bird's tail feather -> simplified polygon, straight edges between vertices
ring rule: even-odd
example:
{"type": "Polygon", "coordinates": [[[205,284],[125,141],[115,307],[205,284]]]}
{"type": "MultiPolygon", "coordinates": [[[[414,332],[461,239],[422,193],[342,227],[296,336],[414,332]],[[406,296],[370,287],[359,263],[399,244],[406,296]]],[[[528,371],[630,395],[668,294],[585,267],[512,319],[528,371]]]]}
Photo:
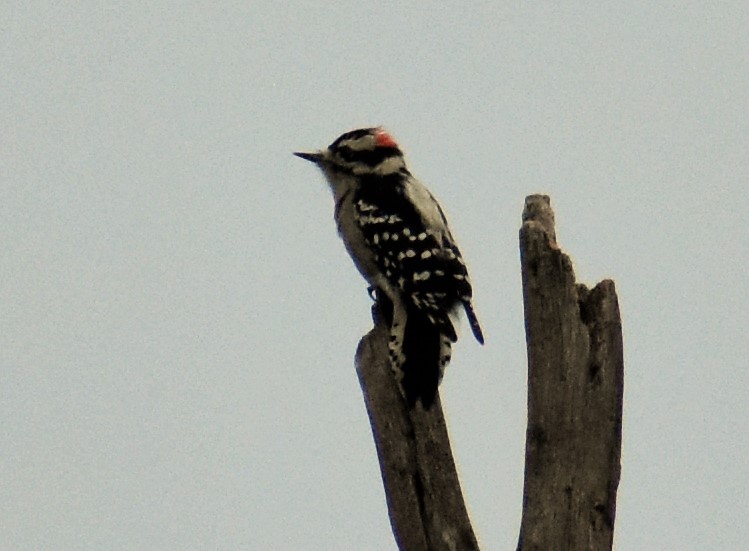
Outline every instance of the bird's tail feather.
{"type": "Polygon", "coordinates": [[[478,320],[472,305],[471,301],[464,301],[464,307],[466,314],[468,320],[472,331],[477,341],[482,345],[484,344],[484,337],[478,320]]]}
{"type": "Polygon", "coordinates": [[[406,399],[411,408],[420,399],[425,409],[429,409],[435,400],[438,386],[440,382],[444,368],[450,357],[450,339],[445,337],[439,329],[419,310],[414,307],[409,309],[403,345],[403,354],[405,359],[402,384],[406,399]]]}

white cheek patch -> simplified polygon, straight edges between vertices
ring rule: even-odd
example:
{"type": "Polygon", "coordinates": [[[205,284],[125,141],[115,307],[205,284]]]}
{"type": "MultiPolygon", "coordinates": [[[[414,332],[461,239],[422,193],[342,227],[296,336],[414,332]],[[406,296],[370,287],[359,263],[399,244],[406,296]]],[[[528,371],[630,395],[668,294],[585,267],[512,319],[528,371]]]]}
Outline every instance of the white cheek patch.
{"type": "Polygon", "coordinates": [[[379,164],[375,168],[375,173],[379,175],[386,175],[398,173],[404,166],[403,158],[399,156],[394,156],[386,159],[379,164]]]}

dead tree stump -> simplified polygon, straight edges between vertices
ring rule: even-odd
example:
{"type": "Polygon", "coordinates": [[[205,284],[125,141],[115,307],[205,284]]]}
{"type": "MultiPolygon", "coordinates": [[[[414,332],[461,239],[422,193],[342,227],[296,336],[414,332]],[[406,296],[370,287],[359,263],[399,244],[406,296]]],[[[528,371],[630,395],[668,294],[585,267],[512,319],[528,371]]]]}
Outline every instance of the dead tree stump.
{"type": "Polygon", "coordinates": [[[401,551],[478,551],[478,546],[464,503],[452,454],[439,396],[428,411],[418,402],[409,409],[399,390],[392,370],[389,365],[387,346],[389,329],[375,306],[373,310],[376,326],[361,340],[357,353],[357,371],[361,384],[377,450],[393,533],[401,551]]]}
{"type": "Polygon", "coordinates": [[[617,490],[620,475],[623,381],[622,331],[617,298],[613,281],[605,279],[591,290],[576,282],[571,261],[556,245],[553,213],[546,195],[527,196],[520,237],[520,245],[528,359],[528,416],[523,510],[518,551],[610,550],[612,546],[617,490]]]}

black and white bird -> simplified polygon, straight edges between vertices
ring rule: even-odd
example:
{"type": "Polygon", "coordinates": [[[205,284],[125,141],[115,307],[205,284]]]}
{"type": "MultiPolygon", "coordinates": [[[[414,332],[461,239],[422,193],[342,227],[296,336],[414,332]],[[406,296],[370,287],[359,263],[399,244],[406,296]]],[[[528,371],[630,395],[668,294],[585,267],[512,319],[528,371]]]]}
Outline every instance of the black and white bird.
{"type": "Polygon", "coordinates": [[[466,266],[440,206],[428,189],[408,171],[401,148],[383,128],[363,128],[344,133],[325,149],[313,152],[298,152],[294,155],[315,163],[322,171],[332,190],[335,202],[334,216],[341,237],[356,266],[380,299],[384,295],[392,304],[389,347],[390,362],[406,399],[411,407],[418,399],[426,409],[433,403],[445,368],[451,357],[451,344],[457,341],[456,323],[458,311],[464,309],[475,339],[483,345],[484,338],[472,304],[472,289],[466,266]]]}

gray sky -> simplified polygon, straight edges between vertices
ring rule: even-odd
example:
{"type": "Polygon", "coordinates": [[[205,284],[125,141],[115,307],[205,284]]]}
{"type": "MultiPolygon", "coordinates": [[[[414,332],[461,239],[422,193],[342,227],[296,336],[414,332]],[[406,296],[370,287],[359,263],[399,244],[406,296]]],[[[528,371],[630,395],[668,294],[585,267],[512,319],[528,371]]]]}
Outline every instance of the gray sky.
{"type": "Polygon", "coordinates": [[[626,374],[623,464],[616,523],[617,549],[740,549],[746,545],[749,492],[749,318],[746,209],[749,198],[749,9],[746,2],[596,3],[594,7],[560,7],[555,3],[360,5],[346,3],[241,1],[219,3],[135,2],[117,6],[100,3],[3,2],[0,6],[0,140],[0,303],[0,530],[7,549],[394,549],[375,452],[353,365],[356,342],[371,326],[367,291],[334,231],[331,198],[321,176],[290,151],[326,146],[342,132],[363,125],[386,125],[405,149],[412,169],[442,200],[469,263],[487,343],[482,349],[464,333],[441,388],[455,454],[476,532],[486,550],[513,549],[521,511],[525,420],[525,350],[517,239],[524,196],[538,191],[551,194],[560,244],[573,258],[579,280],[590,284],[611,276],[617,283],[624,324],[626,374]]]}

